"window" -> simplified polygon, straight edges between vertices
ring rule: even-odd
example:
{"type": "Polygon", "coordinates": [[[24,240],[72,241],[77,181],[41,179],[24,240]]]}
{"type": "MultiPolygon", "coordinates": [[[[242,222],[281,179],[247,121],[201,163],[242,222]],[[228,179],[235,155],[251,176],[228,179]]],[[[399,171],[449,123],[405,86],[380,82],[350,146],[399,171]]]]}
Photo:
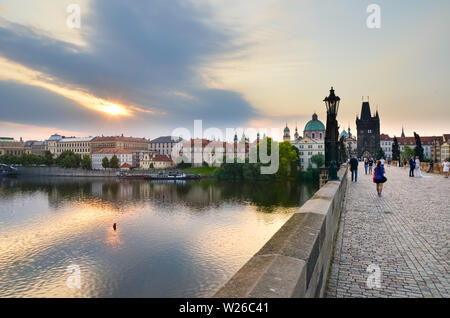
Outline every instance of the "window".
{"type": "Polygon", "coordinates": [[[323,137],[323,134],[321,132],[320,134],[320,139],[324,138],[323,137]]]}
{"type": "Polygon", "coordinates": [[[312,133],[312,138],[315,139],[315,133],[312,133]]]}
{"type": "Polygon", "coordinates": [[[372,132],[371,128],[370,130],[369,128],[368,133],[371,134],[372,132]]]}

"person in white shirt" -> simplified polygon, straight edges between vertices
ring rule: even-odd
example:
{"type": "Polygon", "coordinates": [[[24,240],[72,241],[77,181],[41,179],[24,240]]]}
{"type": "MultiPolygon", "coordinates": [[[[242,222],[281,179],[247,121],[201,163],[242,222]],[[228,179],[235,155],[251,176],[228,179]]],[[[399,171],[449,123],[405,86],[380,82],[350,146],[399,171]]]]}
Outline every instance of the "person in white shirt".
{"type": "Polygon", "coordinates": [[[382,158],[380,160],[382,166],[384,166],[385,162],[385,160],[386,159],[382,158]]]}
{"type": "Polygon", "coordinates": [[[445,178],[449,178],[450,162],[449,163],[447,159],[445,159],[443,163],[443,170],[445,177],[445,178]]]}

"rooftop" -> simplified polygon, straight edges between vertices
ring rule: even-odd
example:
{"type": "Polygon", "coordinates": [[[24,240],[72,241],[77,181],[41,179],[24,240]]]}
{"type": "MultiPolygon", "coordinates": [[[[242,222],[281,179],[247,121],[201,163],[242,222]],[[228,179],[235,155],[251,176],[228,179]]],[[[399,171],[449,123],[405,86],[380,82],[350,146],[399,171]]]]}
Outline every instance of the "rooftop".
{"type": "Polygon", "coordinates": [[[181,141],[183,139],[179,137],[169,136],[162,136],[150,141],[150,143],[176,143],[181,141]]]}
{"type": "Polygon", "coordinates": [[[91,142],[103,142],[114,141],[133,142],[147,142],[148,144],[148,140],[145,138],[129,137],[125,137],[122,135],[120,136],[98,136],[92,139],[91,142]]]}
{"type": "Polygon", "coordinates": [[[119,148],[104,148],[100,150],[93,153],[94,154],[129,154],[133,154],[131,153],[133,152],[129,151],[119,148]]]}

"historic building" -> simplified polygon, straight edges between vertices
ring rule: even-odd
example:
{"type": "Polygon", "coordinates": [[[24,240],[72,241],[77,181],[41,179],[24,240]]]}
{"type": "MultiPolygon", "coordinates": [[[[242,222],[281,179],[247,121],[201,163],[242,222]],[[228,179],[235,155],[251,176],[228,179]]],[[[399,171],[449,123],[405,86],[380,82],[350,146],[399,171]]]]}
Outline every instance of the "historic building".
{"type": "Polygon", "coordinates": [[[167,136],[162,136],[150,141],[149,150],[154,153],[162,155],[170,155],[172,154],[172,150],[176,144],[182,141],[183,140],[179,137],[167,136]]]}
{"type": "Polygon", "coordinates": [[[357,153],[359,158],[366,157],[374,157],[376,151],[380,146],[380,120],[378,110],[373,117],[370,108],[369,102],[363,102],[362,107],[361,114],[360,118],[356,117],[357,135],[357,153]]]}
{"type": "Polygon", "coordinates": [[[25,146],[23,141],[21,137],[20,140],[21,141],[17,141],[13,138],[9,137],[0,137],[0,156],[5,155],[11,155],[20,156],[24,154],[25,152],[25,146]]]}
{"type": "Polygon", "coordinates": [[[99,136],[92,139],[90,143],[92,153],[97,152],[104,148],[124,149],[132,152],[135,151],[149,151],[149,142],[146,138],[124,137],[123,134],[120,136],[99,136]]]}
{"type": "Polygon", "coordinates": [[[380,137],[380,148],[382,149],[385,154],[385,159],[390,160],[392,159],[392,147],[394,142],[394,138],[391,138],[389,135],[385,134],[381,134],[380,137]]]}
{"type": "MultiPolygon", "coordinates": [[[[292,141],[291,140],[292,145],[299,149],[299,154],[300,164],[303,169],[307,169],[311,162],[311,158],[315,155],[320,154],[324,155],[325,153],[324,145],[325,133],[325,126],[318,118],[317,114],[314,113],[311,120],[306,124],[303,133],[303,137],[299,136],[298,129],[296,126],[294,137],[296,138],[292,141]]],[[[286,124],[285,133],[289,133],[289,129],[286,124]]]]}
{"type": "Polygon", "coordinates": [[[312,165],[311,158],[315,155],[321,154],[324,155],[324,144],[323,140],[308,138],[310,137],[304,137],[299,141],[294,144],[299,150],[300,165],[302,169],[306,170],[311,163],[312,165]]]}
{"type": "Polygon", "coordinates": [[[318,121],[318,116],[315,112],[312,116],[312,120],[309,121],[304,128],[303,137],[304,138],[308,137],[314,140],[324,140],[325,136],[325,126],[319,119],[318,121]]]}
{"type": "Polygon", "coordinates": [[[344,144],[346,148],[348,157],[350,158],[353,155],[357,155],[357,141],[356,139],[351,132],[351,129],[349,125],[347,132],[346,130],[344,130],[342,131],[339,137],[339,139],[342,137],[344,137],[344,144]]]}
{"type": "Polygon", "coordinates": [[[286,127],[284,129],[283,137],[283,141],[289,141],[291,140],[290,133],[290,128],[289,130],[288,126],[286,122],[286,127]]]}
{"type": "Polygon", "coordinates": [[[56,156],[58,156],[65,151],[70,151],[81,156],[87,155],[91,155],[91,150],[90,143],[93,137],[83,137],[79,138],[75,137],[71,137],[67,138],[62,138],[56,142],[56,156]]]}
{"type": "Polygon", "coordinates": [[[64,137],[58,134],[53,134],[47,141],[46,139],[47,145],[47,149],[55,158],[57,155],[57,145],[59,141],[64,137]]]}
{"type": "Polygon", "coordinates": [[[139,165],[140,169],[147,170],[152,168],[157,169],[164,169],[173,167],[175,165],[170,156],[166,155],[147,153],[143,155],[143,159],[141,160],[139,165]]]}
{"type": "Polygon", "coordinates": [[[115,155],[119,160],[119,167],[127,169],[131,168],[133,165],[133,156],[131,151],[118,148],[104,148],[100,150],[93,152],[91,156],[92,160],[92,169],[97,170],[104,169],[102,163],[105,156],[109,161],[115,155]]]}
{"type": "Polygon", "coordinates": [[[42,156],[44,156],[46,151],[47,151],[47,141],[43,141],[29,140],[30,141],[26,141],[24,146],[25,148],[25,153],[30,154],[42,156]]]}

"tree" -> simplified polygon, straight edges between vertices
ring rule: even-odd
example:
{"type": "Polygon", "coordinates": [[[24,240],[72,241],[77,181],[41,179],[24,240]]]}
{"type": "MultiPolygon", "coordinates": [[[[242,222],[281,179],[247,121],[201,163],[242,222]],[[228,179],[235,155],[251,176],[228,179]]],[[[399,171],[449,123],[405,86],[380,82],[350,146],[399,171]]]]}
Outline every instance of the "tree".
{"type": "Polygon", "coordinates": [[[294,176],[297,174],[299,163],[299,159],[298,154],[294,147],[293,147],[289,141],[285,141],[279,144],[279,168],[276,174],[278,178],[279,177],[289,177],[294,176]]]}
{"type": "Polygon", "coordinates": [[[108,158],[105,156],[102,160],[102,167],[105,169],[110,167],[110,163],[108,158]]]}
{"type": "Polygon", "coordinates": [[[402,161],[407,161],[412,157],[414,156],[414,150],[411,148],[407,146],[405,146],[403,151],[402,151],[400,156],[402,161]]]}
{"type": "Polygon", "coordinates": [[[116,169],[120,168],[119,161],[118,157],[115,155],[111,158],[110,163],[110,168],[116,169]]]}
{"type": "Polygon", "coordinates": [[[44,164],[48,166],[49,166],[53,165],[54,161],[53,156],[50,151],[46,150],[48,151],[45,151],[44,156],[44,164]]]}
{"type": "Polygon", "coordinates": [[[385,153],[381,147],[377,148],[375,152],[375,156],[376,160],[381,160],[379,159],[385,158],[385,153]]]}
{"type": "Polygon", "coordinates": [[[414,132],[414,136],[416,141],[416,146],[414,150],[415,157],[416,156],[418,156],[420,161],[423,162],[424,160],[424,150],[421,144],[421,140],[419,135],[418,134],[414,132]]]}
{"type": "Polygon", "coordinates": [[[320,168],[324,166],[325,164],[325,156],[322,154],[318,154],[311,157],[311,163],[315,165],[316,166],[312,168],[320,168]]]}
{"type": "Polygon", "coordinates": [[[61,167],[68,168],[78,168],[80,165],[81,160],[81,156],[74,153],[75,152],[69,151],[64,151],[56,160],[57,165],[61,167]]]}
{"type": "Polygon", "coordinates": [[[394,140],[392,148],[392,160],[397,161],[401,160],[400,159],[400,148],[399,146],[397,137],[394,137],[394,140]]]}
{"type": "Polygon", "coordinates": [[[81,163],[81,167],[86,170],[92,170],[92,161],[89,155],[84,155],[86,156],[83,156],[81,163]]]}

